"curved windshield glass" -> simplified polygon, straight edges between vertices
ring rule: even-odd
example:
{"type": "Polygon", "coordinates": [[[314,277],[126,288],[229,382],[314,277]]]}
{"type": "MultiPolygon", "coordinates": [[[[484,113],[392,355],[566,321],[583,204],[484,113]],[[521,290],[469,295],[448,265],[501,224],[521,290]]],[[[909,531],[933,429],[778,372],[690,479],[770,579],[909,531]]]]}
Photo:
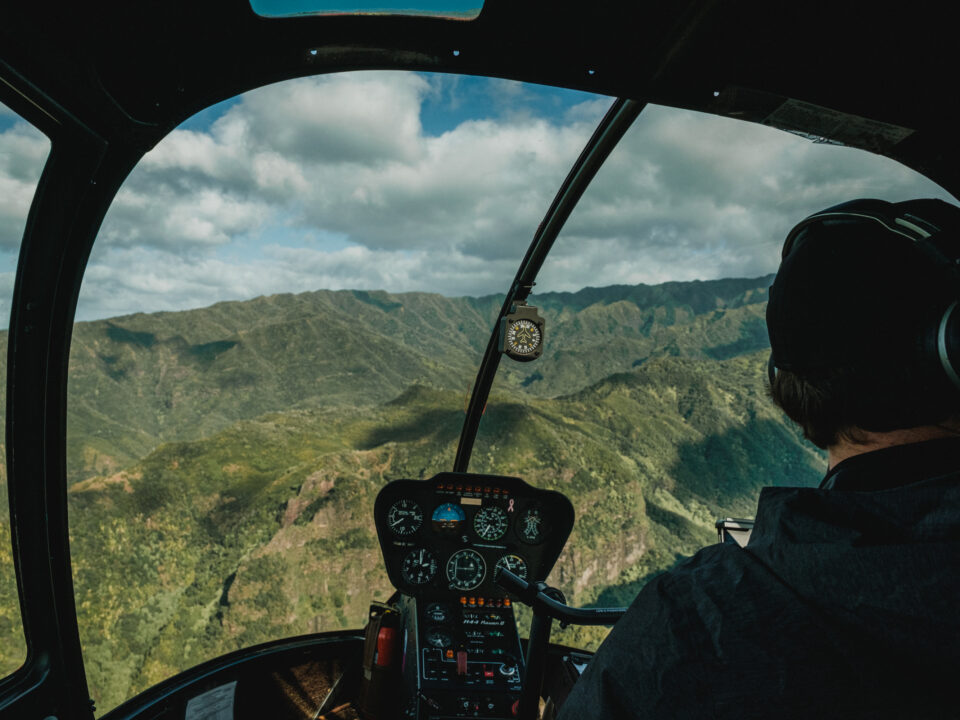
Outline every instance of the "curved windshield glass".
{"type": "Polygon", "coordinates": [[[373,524],[373,498],[389,479],[427,477],[452,467],[466,400],[503,296],[541,216],[610,101],[576,93],[494,80],[396,73],[362,73],[292,81],[249,93],[190,119],[146,156],[122,188],[102,226],[81,290],[69,368],[68,461],[71,535],[76,599],[88,681],[100,713],[168,676],[226,652],[280,637],[364,626],[370,602],[391,595],[373,524]]]}
{"type": "MultiPolygon", "coordinates": [[[[5,417],[8,328],[19,249],[31,201],[50,149],[50,142],[45,136],[4,105],[0,103],[0,381],[0,417],[5,417]]],[[[0,678],[17,669],[27,657],[12,553],[7,477],[5,441],[0,439],[0,678]]]]}
{"type": "MultiPolygon", "coordinates": [[[[871,197],[895,201],[918,197],[950,198],[939,187],[890,160],[854,149],[820,144],[762,126],[665,107],[647,107],[612,154],[572,214],[545,263],[529,301],[545,319],[543,356],[532,362],[501,361],[474,450],[470,471],[518,474],[539,486],[560,490],[572,499],[577,516],[572,536],[549,580],[575,605],[626,606],[650,577],[717,539],[717,519],[753,517],[759,488],[766,485],[816,485],[825,471],[825,459],[766,398],[765,367],[769,350],[764,316],[766,297],[787,231],[808,214],[852,198],[871,197]]],[[[558,642],[594,650],[608,631],[597,628],[569,628],[552,636],[558,642]]]]}

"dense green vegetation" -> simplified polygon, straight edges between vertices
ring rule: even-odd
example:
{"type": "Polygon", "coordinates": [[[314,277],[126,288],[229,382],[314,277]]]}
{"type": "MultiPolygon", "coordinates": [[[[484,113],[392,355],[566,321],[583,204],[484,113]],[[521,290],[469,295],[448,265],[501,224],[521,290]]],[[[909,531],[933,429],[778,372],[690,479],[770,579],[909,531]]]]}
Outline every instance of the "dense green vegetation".
{"type": "MultiPolygon", "coordinates": [[[[71,363],[69,417],[71,537],[78,611],[90,686],[102,711],[171,674],[226,651],[281,636],[362,625],[369,601],[389,595],[371,520],[374,497],[389,479],[426,477],[451,467],[468,392],[500,299],[443,298],[435,295],[323,291],[219,305],[191,312],[133,316],[77,325],[71,363]]],[[[535,485],[561,490],[572,499],[578,518],[574,533],[550,579],[576,604],[627,604],[649,577],[714,540],[713,521],[720,515],[751,515],[760,486],[814,482],[823,461],[778,414],[763,394],[763,305],[768,279],[594,289],[535,297],[548,320],[548,350],[537,364],[504,364],[483,419],[470,470],[518,475],[535,485]]],[[[568,630],[559,641],[595,648],[602,630],[568,630]]],[[[0,586],[0,648],[7,648],[14,631],[3,620],[13,597],[0,586]]]]}

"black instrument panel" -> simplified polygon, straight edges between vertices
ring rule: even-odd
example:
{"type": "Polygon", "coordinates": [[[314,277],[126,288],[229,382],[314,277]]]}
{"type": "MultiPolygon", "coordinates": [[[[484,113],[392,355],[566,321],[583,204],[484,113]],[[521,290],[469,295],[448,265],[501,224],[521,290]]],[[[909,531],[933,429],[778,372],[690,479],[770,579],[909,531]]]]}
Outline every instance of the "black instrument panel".
{"type": "Polygon", "coordinates": [[[388,575],[393,585],[402,592],[413,597],[441,596],[504,597],[506,593],[493,582],[495,568],[500,565],[529,580],[544,580],[553,567],[573,527],[574,511],[568,499],[558,492],[534,488],[519,478],[465,473],[441,473],[427,480],[396,480],[385,486],[378,495],[375,505],[375,524],[388,575]]]}

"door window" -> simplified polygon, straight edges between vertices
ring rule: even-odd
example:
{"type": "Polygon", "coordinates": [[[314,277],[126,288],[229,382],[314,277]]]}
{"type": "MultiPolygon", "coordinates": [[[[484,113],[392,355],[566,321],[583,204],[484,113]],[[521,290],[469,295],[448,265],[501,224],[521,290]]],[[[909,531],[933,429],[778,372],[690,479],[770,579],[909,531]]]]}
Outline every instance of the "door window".
{"type": "MultiPolygon", "coordinates": [[[[49,140],[5,105],[0,104],[0,418],[5,416],[8,330],[17,259],[30,203],[50,148],[49,140]]],[[[6,465],[5,432],[0,438],[0,678],[21,666],[27,656],[13,562],[6,465]]]]}

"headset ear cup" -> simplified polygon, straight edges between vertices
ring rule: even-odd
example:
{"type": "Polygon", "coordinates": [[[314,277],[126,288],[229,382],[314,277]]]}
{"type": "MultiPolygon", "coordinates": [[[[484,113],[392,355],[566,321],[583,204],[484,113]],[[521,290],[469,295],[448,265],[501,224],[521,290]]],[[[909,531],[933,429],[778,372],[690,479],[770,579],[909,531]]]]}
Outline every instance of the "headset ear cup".
{"type": "Polygon", "coordinates": [[[960,310],[957,309],[958,301],[954,301],[944,312],[941,317],[937,333],[937,351],[940,363],[947,377],[955,388],[960,392],[960,310]]]}
{"type": "Polygon", "coordinates": [[[777,376],[777,368],[774,361],[774,357],[771,351],[768,361],[767,366],[768,378],[771,389],[777,376]]]}

